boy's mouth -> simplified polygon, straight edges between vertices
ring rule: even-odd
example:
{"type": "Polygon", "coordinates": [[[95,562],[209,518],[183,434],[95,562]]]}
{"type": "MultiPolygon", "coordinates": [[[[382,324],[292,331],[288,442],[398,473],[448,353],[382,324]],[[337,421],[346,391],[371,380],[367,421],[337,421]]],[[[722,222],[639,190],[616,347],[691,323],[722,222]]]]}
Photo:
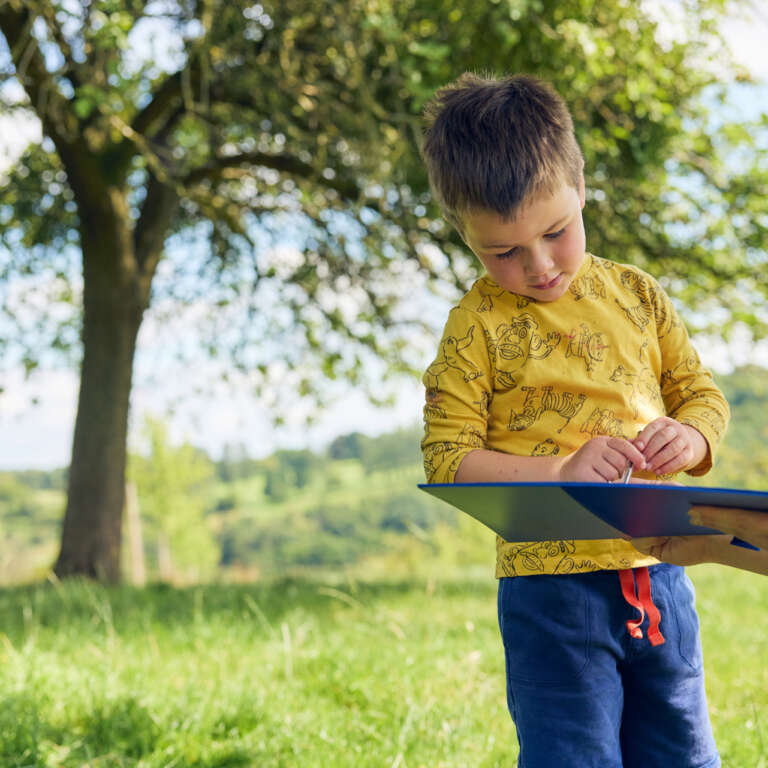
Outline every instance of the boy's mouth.
{"type": "Polygon", "coordinates": [[[547,290],[553,288],[558,285],[563,276],[563,273],[559,273],[559,274],[549,281],[533,285],[531,287],[537,290],[547,290]]]}

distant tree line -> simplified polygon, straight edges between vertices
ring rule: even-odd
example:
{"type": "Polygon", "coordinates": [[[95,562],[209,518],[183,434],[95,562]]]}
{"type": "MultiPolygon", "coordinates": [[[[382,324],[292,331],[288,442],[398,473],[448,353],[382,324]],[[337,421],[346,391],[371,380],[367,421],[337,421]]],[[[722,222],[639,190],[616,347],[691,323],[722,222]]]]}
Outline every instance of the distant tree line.
{"type": "MultiPolygon", "coordinates": [[[[242,567],[273,574],[292,568],[315,567],[339,568],[413,545],[414,537],[429,542],[438,523],[453,527],[461,514],[418,491],[421,429],[416,426],[372,438],[356,431],[340,436],[320,451],[282,449],[261,460],[249,456],[243,445],[229,446],[217,462],[192,445],[171,446],[162,423],[147,423],[148,453],[129,460],[129,478],[137,485],[148,571],[157,577],[164,561],[177,573],[213,573],[216,568],[242,567]]],[[[764,368],[745,367],[717,379],[732,407],[731,423],[713,472],[701,478],[684,478],[686,483],[759,489],[768,489],[768,377],[764,368]]],[[[0,472],[0,564],[13,553],[54,542],[60,525],[66,470],[0,472]]]]}

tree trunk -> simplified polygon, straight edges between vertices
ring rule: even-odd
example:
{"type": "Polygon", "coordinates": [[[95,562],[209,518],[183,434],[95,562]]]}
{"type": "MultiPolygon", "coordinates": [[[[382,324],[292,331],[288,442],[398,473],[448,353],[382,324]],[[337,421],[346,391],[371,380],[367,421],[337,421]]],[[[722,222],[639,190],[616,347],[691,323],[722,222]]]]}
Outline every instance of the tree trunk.
{"type": "Polygon", "coordinates": [[[61,550],[55,568],[57,576],[81,575],[113,583],[120,579],[121,526],[124,497],[127,428],[134,355],[144,305],[129,228],[129,220],[113,201],[105,201],[100,211],[88,217],[81,215],[81,236],[84,278],[81,381],[68,482],[68,497],[62,532],[61,550]]]}

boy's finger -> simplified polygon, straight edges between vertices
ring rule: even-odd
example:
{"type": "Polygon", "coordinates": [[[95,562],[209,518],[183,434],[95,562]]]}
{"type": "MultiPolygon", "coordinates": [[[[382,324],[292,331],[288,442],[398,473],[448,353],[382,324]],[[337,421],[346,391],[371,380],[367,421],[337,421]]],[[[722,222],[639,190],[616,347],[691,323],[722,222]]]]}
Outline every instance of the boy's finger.
{"type": "Polygon", "coordinates": [[[633,464],[635,469],[643,469],[646,465],[646,460],[643,454],[632,442],[623,439],[613,438],[608,441],[608,446],[633,464]]]}
{"type": "Polygon", "coordinates": [[[675,440],[670,442],[651,459],[647,464],[650,469],[658,474],[664,474],[674,470],[671,468],[678,468],[684,466],[691,456],[683,440],[675,440]]]}
{"type": "Polygon", "coordinates": [[[653,435],[661,428],[666,425],[662,419],[656,419],[645,426],[634,440],[633,444],[637,446],[639,450],[644,451],[653,435]]]}
{"type": "Polygon", "coordinates": [[[676,455],[673,459],[651,469],[656,475],[667,475],[675,473],[679,471],[687,465],[680,455],[676,455]]]}
{"type": "Polygon", "coordinates": [[[679,437],[677,430],[673,426],[663,425],[652,435],[646,443],[643,453],[647,463],[650,464],[652,459],[671,442],[679,437]]]}

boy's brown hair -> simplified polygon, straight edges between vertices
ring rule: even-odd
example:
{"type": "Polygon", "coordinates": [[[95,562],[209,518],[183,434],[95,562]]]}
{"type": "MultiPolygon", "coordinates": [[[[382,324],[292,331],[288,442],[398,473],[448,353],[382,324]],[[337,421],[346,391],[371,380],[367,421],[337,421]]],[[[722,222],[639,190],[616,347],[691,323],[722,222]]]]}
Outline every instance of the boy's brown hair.
{"type": "Polygon", "coordinates": [[[544,194],[552,194],[563,181],[577,188],[583,169],[583,158],[574,134],[572,118],[564,101],[549,84],[529,75],[514,75],[500,79],[486,78],[466,72],[455,81],[440,89],[424,109],[426,126],[422,150],[432,189],[448,220],[461,232],[461,218],[465,212],[477,209],[493,210],[506,218],[513,218],[522,204],[544,194]]]}

